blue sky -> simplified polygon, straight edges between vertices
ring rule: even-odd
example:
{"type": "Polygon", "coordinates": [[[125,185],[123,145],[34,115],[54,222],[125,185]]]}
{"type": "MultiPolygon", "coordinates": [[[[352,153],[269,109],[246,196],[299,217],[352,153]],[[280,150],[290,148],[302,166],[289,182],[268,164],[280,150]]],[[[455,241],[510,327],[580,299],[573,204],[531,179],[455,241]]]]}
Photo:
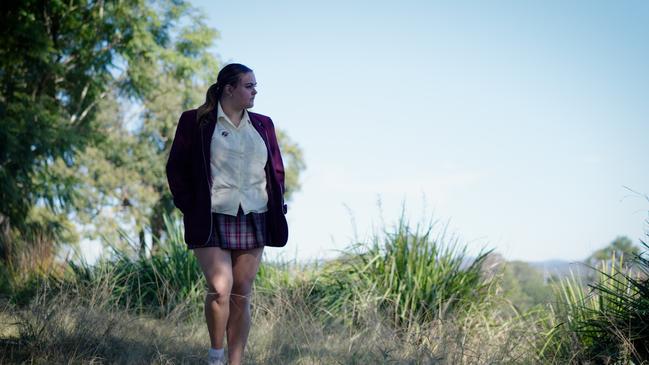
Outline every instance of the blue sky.
{"type": "Polygon", "coordinates": [[[648,201],[623,187],[649,194],[649,3],[643,1],[447,1],[329,1],[325,2],[281,1],[232,2],[203,0],[191,2],[205,13],[207,23],[221,33],[213,49],[223,62],[241,62],[254,69],[259,86],[254,111],[271,116],[277,125],[303,148],[307,167],[302,176],[303,190],[295,195],[288,214],[291,236],[286,249],[267,249],[268,256],[303,260],[331,257],[356,239],[365,239],[385,224],[394,225],[403,205],[412,224],[435,218],[474,252],[483,247],[494,248],[507,258],[533,261],[551,259],[579,260],[623,234],[636,241],[645,237],[648,201]]]}

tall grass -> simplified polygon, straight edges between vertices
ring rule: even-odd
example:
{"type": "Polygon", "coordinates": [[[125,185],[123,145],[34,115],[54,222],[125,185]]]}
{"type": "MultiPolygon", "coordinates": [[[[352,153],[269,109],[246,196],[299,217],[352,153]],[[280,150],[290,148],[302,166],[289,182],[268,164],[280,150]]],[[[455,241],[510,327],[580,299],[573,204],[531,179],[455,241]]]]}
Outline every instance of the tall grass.
{"type": "Polygon", "coordinates": [[[164,219],[167,235],[167,240],[160,242],[158,250],[149,257],[142,256],[125,250],[114,249],[113,257],[91,266],[83,262],[79,264],[69,263],[73,273],[72,280],[75,286],[100,286],[109,287],[111,291],[110,300],[121,306],[140,313],[151,313],[161,316],[166,316],[182,307],[184,311],[191,307],[190,312],[200,312],[204,291],[203,277],[196,259],[192,253],[187,250],[182,238],[182,231],[179,221],[166,218],[164,219]]]}
{"type": "Polygon", "coordinates": [[[595,361],[605,363],[624,362],[632,360],[638,363],[649,362],[649,261],[644,252],[631,259],[631,266],[626,266],[623,257],[618,257],[614,254],[609,262],[603,262],[599,268],[594,268],[598,275],[597,281],[586,286],[574,276],[559,283],[558,288],[560,300],[555,305],[547,340],[542,350],[543,356],[574,362],[595,361]]]}
{"type": "MultiPolygon", "coordinates": [[[[374,363],[445,364],[532,363],[537,361],[535,347],[539,333],[535,321],[529,318],[502,315],[503,309],[497,309],[500,299],[489,290],[493,284],[481,271],[487,252],[471,259],[456,240],[447,241],[442,233],[435,236],[431,225],[413,228],[402,218],[395,228],[346,250],[340,258],[316,265],[300,265],[294,262],[263,262],[256,279],[252,302],[253,323],[246,363],[255,364],[279,363],[288,364],[374,363]]],[[[167,240],[149,257],[122,250],[96,265],[74,264],[65,280],[47,282],[27,306],[12,305],[2,310],[15,324],[12,337],[0,338],[0,362],[19,363],[154,363],[165,364],[198,362],[209,344],[202,312],[203,279],[193,255],[185,249],[180,223],[166,219],[167,240]]]]}
{"type": "MultiPolygon", "coordinates": [[[[309,286],[293,286],[253,295],[253,324],[245,360],[246,364],[473,364],[500,363],[536,363],[532,346],[535,332],[528,322],[521,320],[502,321],[496,328],[490,313],[471,309],[463,319],[450,317],[423,324],[415,330],[394,327],[389,319],[381,316],[364,317],[353,326],[348,326],[342,321],[322,321],[312,304],[307,302],[309,286]]],[[[4,330],[0,331],[0,363],[62,363],[85,364],[97,363],[172,364],[196,364],[201,362],[209,345],[206,327],[203,318],[178,318],[174,316],[159,318],[134,313],[104,299],[114,290],[104,281],[104,286],[83,288],[83,297],[70,290],[53,296],[41,290],[27,307],[0,308],[0,330],[9,322],[13,333],[6,337],[4,330]]],[[[368,308],[373,314],[380,311],[368,308]]]]}
{"type": "Polygon", "coordinates": [[[375,288],[381,301],[389,304],[389,309],[396,323],[426,322],[443,317],[469,304],[476,304],[486,299],[489,282],[482,274],[482,266],[489,253],[480,253],[476,258],[470,259],[466,253],[466,246],[459,246],[458,241],[444,242],[444,235],[434,238],[431,235],[434,226],[430,225],[422,230],[418,225],[413,232],[402,216],[394,233],[387,232],[384,241],[376,238],[367,253],[358,254],[359,261],[354,265],[364,286],[375,288]]]}
{"type": "Polygon", "coordinates": [[[171,317],[159,319],[144,315],[138,315],[122,308],[109,300],[113,291],[108,281],[103,281],[99,286],[75,288],[69,285],[64,289],[42,285],[27,306],[20,306],[0,303],[0,364],[170,364],[179,363],[196,364],[202,361],[207,338],[207,330],[199,323],[171,317]]]}
{"type": "Polygon", "coordinates": [[[487,297],[490,282],[482,273],[482,267],[489,253],[480,253],[476,258],[469,258],[464,248],[455,241],[446,242],[443,234],[433,237],[433,224],[412,229],[403,216],[393,231],[386,231],[384,235],[375,235],[369,243],[361,243],[346,252],[342,257],[327,264],[313,284],[310,295],[314,305],[327,315],[336,318],[344,318],[352,322],[371,308],[379,310],[379,314],[391,319],[394,325],[406,327],[439,319],[450,314],[459,314],[463,308],[480,303],[487,297]]]}
{"type": "MultiPolygon", "coordinates": [[[[319,266],[308,267],[284,262],[262,263],[255,281],[255,289],[259,294],[273,297],[273,293],[281,289],[284,294],[300,293],[322,320],[342,321],[348,324],[368,315],[378,315],[390,319],[393,325],[406,327],[461,313],[463,308],[480,303],[487,298],[490,281],[482,273],[482,266],[489,253],[480,253],[476,258],[468,258],[465,248],[455,240],[446,241],[443,232],[434,237],[433,224],[412,229],[403,216],[394,229],[375,236],[367,243],[360,243],[345,251],[341,257],[319,266]]],[[[196,313],[201,313],[204,290],[204,280],[194,255],[185,248],[180,221],[165,218],[167,239],[159,244],[159,250],[147,257],[123,250],[115,250],[113,257],[94,266],[71,263],[72,280],[77,287],[96,285],[111,288],[109,300],[122,307],[141,313],[151,313],[165,317],[180,307],[196,313]]]]}

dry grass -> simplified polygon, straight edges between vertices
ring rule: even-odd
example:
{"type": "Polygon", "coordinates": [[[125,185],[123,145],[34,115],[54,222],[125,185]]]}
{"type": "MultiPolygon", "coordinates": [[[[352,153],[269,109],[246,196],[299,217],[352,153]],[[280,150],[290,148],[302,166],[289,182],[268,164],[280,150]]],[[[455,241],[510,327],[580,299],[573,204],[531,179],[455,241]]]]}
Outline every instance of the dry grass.
{"type": "Polygon", "coordinates": [[[42,291],[28,306],[19,309],[8,305],[3,307],[0,325],[0,331],[3,335],[1,340],[0,363],[32,364],[191,364],[199,362],[209,343],[206,329],[197,321],[180,320],[171,318],[159,319],[131,315],[127,311],[108,308],[99,303],[88,303],[80,298],[70,297],[64,293],[52,296],[42,291]]]}
{"type": "MultiPolygon", "coordinates": [[[[301,298],[301,294],[294,291],[280,291],[273,294],[257,293],[253,299],[253,325],[246,355],[246,364],[461,364],[536,363],[534,344],[539,338],[533,320],[523,318],[505,319],[494,314],[486,315],[485,308],[475,309],[475,313],[465,313],[462,320],[449,318],[405,329],[394,328],[372,308],[365,308],[359,322],[352,327],[340,320],[322,320],[301,298]]],[[[55,294],[42,289],[29,305],[21,308],[5,305],[0,313],[1,354],[0,363],[25,364],[201,364],[209,344],[207,332],[202,316],[180,310],[163,319],[131,314],[127,311],[105,304],[101,288],[96,288],[93,295],[76,293],[72,291],[55,294]]]]}
{"type": "MultiPolygon", "coordinates": [[[[411,230],[403,220],[394,232],[387,234],[361,253],[351,252],[343,258],[315,267],[302,267],[288,263],[263,264],[257,276],[252,308],[253,324],[245,359],[246,364],[467,364],[538,363],[538,349],[543,337],[538,318],[520,316],[495,293],[495,283],[481,277],[482,256],[465,268],[466,252],[430,235],[430,230],[411,230]]],[[[195,261],[182,244],[180,230],[168,222],[168,230],[174,238],[152,259],[119,255],[117,260],[95,266],[71,265],[69,276],[32,283],[20,304],[1,306],[0,341],[0,363],[51,364],[201,364],[210,343],[201,310],[203,280],[195,261]]]]}
{"type": "Polygon", "coordinates": [[[373,307],[364,308],[363,314],[354,326],[347,325],[340,319],[323,320],[293,292],[290,297],[285,293],[275,293],[275,295],[258,298],[253,313],[255,323],[249,343],[249,364],[471,364],[518,363],[525,364],[538,362],[536,347],[541,338],[536,319],[531,317],[514,317],[507,319],[492,310],[488,316],[485,307],[472,309],[458,317],[437,320],[431,323],[413,325],[408,328],[396,328],[373,307]]]}

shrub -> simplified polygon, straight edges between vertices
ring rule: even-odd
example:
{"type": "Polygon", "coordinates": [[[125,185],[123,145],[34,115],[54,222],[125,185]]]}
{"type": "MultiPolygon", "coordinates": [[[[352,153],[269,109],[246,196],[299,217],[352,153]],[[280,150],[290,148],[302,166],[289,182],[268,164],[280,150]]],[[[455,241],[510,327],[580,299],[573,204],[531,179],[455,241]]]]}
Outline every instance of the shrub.
{"type": "Polygon", "coordinates": [[[369,244],[358,244],[341,258],[326,265],[315,283],[311,294],[318,308],[329,315],[353,320],[368,308],[378,308],[387,314],[396,325],[409,327],[420,322],[429,322],[459,311],[465,305],[476,305],[486,298],[491,282],[482,275],[482,265],[490,252],[482,252],[473,260],[467,256],[466,247],[461,247],[456,240],[445,242],[445,235],[431,236],[435,224],[430,224],[423,230],[418,226],[413,230],[402,215],[394,231],[385,233],[383,237],[375,235],[369,244]]]}
{"type": "Polygon", "coordinates": [[[589,285],[590,293],[575,276],[560,283],[559,288],[561,297],[555,308],[555,319],[542,352],[574,361],[583,362],[587,361],[608,362],[628,361],[632,359],[637,362],[649,361],[649,262],[646,252],[634,255],[630,266],[625,265],[623,257],[612,256],[611,262],[604,262],[600,268],[595,269],[599,276],[596,282],[589,285]]]}
{"type": "Polygon", "coordinates": [[[114,257],[109,260],[102,260],[94,266],[90,266],[84,263],[78,264],[70,263],[75,285],[83,286],[102,286],[107,287],[111,294],[109,299],[119,305],[140,312],[149,312],[164,316],[180,309],[184,310],[191,306],[190,312],[198,312],[201,307],[204,293],[203,277],[197,261],[192,253],[187,250],[182,237],[182,231],[179,221],[164,217],[168,239],[159,243],[159,249],[148,258],[142,255],[135,255],[124,250],[114,249],[114,257]]]}

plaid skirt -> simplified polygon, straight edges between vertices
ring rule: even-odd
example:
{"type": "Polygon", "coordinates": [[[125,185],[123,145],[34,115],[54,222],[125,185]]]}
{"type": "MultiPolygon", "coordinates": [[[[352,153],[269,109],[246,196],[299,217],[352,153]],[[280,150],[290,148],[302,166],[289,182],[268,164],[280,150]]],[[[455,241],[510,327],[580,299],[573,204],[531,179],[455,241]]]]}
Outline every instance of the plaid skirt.
{"type": "Polygon", "coordinates": [[[266,213],[258,213],[252,212],[244,215],[243,211],[240,206],[237,216],[216,213],[212,213],[212,231],[209,241],[203,246],[190,246],[189,249],[204,247],[218,247],[229,250],[245,250],[252,249],[264,246],[268,238],[268,234],[266,226],[266,213]]]}

